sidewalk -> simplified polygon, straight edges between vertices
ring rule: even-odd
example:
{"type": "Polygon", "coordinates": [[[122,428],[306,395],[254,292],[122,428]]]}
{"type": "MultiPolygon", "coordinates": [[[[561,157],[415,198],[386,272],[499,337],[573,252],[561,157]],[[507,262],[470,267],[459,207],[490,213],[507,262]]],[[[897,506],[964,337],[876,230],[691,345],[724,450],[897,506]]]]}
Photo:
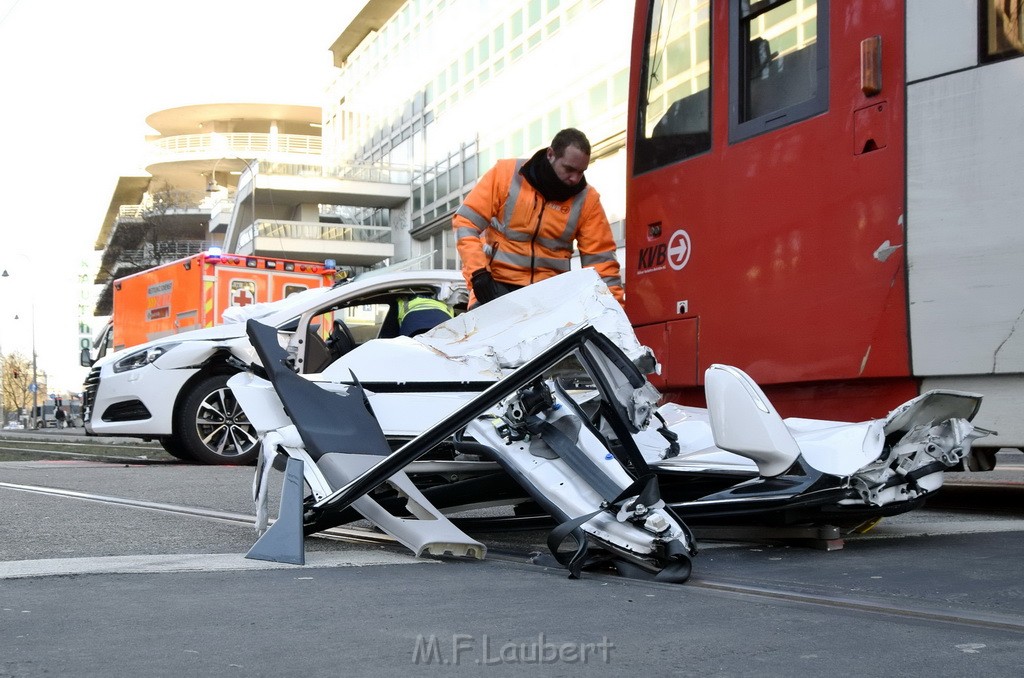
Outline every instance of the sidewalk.
{"type": "Polygon", "coordinates": [[[75,439],[82,442],[92,442],[98,445],[108,444],[119,445],[142,445],[151,444],[159,448],[159,442],[148,443],[141,438],[127,437],[95,436],[88,435],[84,427],[74,427],[70,428],[20,429],[0,429],[0,440],[12,440],[27,439],[37,441],[66,442],[70,439],[75,439]]]}

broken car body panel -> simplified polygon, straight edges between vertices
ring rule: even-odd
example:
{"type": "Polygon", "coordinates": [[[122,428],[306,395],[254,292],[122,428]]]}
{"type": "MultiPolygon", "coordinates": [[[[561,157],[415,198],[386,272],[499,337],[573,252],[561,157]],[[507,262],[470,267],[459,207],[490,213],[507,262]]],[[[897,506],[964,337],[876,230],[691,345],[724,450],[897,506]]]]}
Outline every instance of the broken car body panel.
{"type": "MultiPolygon", "coordinates": [[[[417,464],[444,465],[443,456],[420,462],[445,441],[456,439],[476,445],[482,473],[491,472],[495,463],[515,479],[523,491],[569,531],[597,544],[614,558],[652,573],[678,568],[694,551],[681,520],[744,523],[830,523],[851,527],[867,520],[916,508],[941,485],[943,472],[966,457],[974,439],[984,434],[969,423],[980,403],[980,395],[932,391],[901,406],[885,419],[856,423],[780,418],[755,382],[737,368],[715,365],[707,371],[707,409],[659,403],[660,395],[643,375],[658,367],[649,350],[638,343],[626,316],[596,274],[586,268],[531,285],[450,320],[419,337],[370,341],[345,355],[318,375],[307,375],[322,390],[344,392],[359,378],[379,428],[400,448],[347,482],[328,482],[332,492],[306,505],[305,530],[320,530],[342,522],[347,508],[401,470],[417,479],[417,464]],[[656,517],[647,526],[638,514],[640,478],[655,475],[656,517]],[[637,493],[625,503],[611,495],[617,490],[637,493]],[[651,530],[668,525],[667,540],[651,530]],[[614,462],[615,472],[605,472],[604,461],[614,462]],[[596,506],[592,517],[584,509],[596,506]]],[[[485,496],[435,492],[426,490],[441,510],[479,504],[485,496]]],[[[265,455],[302,456],[282,443],[265,455]]],[[[277,430],[285,421],[269,415],[261,428],[277,430]]],[[[251,420],[261,418],[239,397],[251,420]]],[[[564,560],[578,567],[582,557],[564,560]]]]}
{"type": "MultiPolygon", "coordinates": [[[[231,388],[242,394],[240,402],[260,420],[258,430],[265,431],[253,494],[258,507],[258,527],[265,527],[267,475],[279,455],[285,458],[293,473],[286,473],[285,483],[307,483],[314,501],[324,499],[334,488],[344,486],[391,452],[386,439],[366,405],[362,389],[355,384],[341,392],[327,393],[285,366],[287,352],[280,346],[275,328],[249,321],[249,333],[275,391],[253,383],[253,375],[236,375],[231,388]],[[282,413],[286,413],[292,422],[282,427],[282,413]]],[[[410,518],[392,514],[371,497],[363,495],[352,506],[418,555],[426,553],[483,556],[485,547],[464,534],[426,500],[405,474],[398,470],[386,480],[403,499],[410,518]]],[[[278,533],[300,531],[284,542],[300,540],[304,514],[303,495],[283,492],[282,516],[273,535],[268,531],[251,552],[251,556],[295,562],[303,560],[301,549],[283,554],[265,551],[265,540],[278,545],[282,540],[278,533]]]]}
{"type": "MultiPolygon", "coordinates": [[[[631,411],[627,417],[635,425],[655,410],[679,445],[674,451],[656,426],[642,426],[630,433],[653,471],[679,476],[692,473],[706,473],[702,486],[710,487],[708,475],[718,474],[723,482],[720,489],[747,479],[780,477],[797,464],[828,477],[829,492],[818,490],[818,502],[858,506],[857,494],[867,510],[887,503],[893,511],[902,501],[911,509],[915,501],[941,485],[942,472],[959,464],[970,451],[972,441],[981,435],[968,423],[980,408],[981,395],[948,391],[932,391],[907,402],[884,419],[854,423],[796,418],[782,419],[758,385],[738,368],[714,364],[705,375],[708,409],[685,408],[670,402],[657,407],[660,395],[646,380],[641,387],[623,386],[629,392],[616,397],[631,411]],[[924,448],[945,450],[941,468],[924,448]],[[923,436],[931,439],[930,448],[913,439],[923,436]],[[944,421],[960,422],[942,429],[944,421]]],[[[370,342],[348,354],[314,378],[326,382],[343,382],[350,369],[375,392],[369,396],[384,431],[393,438],[411,436],[454,411],[461,399],[472,397],[471,382],[499,378],[576,326],[590,323],[642,368],[657,369],[652,355],[637,341],[628,320],[596,274],[586,268],[537,283],[443,323],[426,334],[397,344],[390,341],[370,342]]],[[[801,481],[775,483],[795,489],[790,493],[771,492],[772,501],[806,491],[807,476],[797,468],[801,481]]],[[[685,503],[701,498],[683,490],[669,500],[687,515],[685,503]]],[[[741,506],[739,494],[732,500],[745,517],[753,507],[741,506]]],[[[752,494],[744,503],[755,503],[758,499],[752,494]]]]}
{"type": "MultiPolygon", "coordinates": [[[[562,524],[551,544],[553,554],[575,575],[595,556],[589,545],[599,545],[603,559],[663,581],[684,581],[689,576],[691,556],[696,552],[691,534],[659,497],[654,476],[635,481],[594,433],[586,431],[582,421],[546,375],[569,356],[610,373],[621,367],[636,370],[623,354],[589,326],[576,328],[474,397],[450,415],[374,465],[363,464],[362,474],[330,474],[324,462],[350,466],[368,455],[382,455],[386,440],[367,409],[363,408],[362,389],[356,385],[329,395],[287,368],[272,328],[249,322],[249,335],[304,446],[301,452],[267,435],[255,490],[258,503],[263,503],[267,482],[265,469],[283,457],[299,462],[314,495],[300,507],[282,505],[282,513],[302,512],[305,530],[312,533],[347,521],[344,513],[350,506],[402,541],[401,534],[393,531],[397,516],[366,512],[360,505],[378,488],[440,443],[468,427],[490,445],[491,454],[541,506],[562,524]],[[570,556],[558,549],[563,539],[571,535],[578,545],[570,556]],[[327,497],[317,497],[316,488],[333,488],[327,497]],[[345,397],[345,412],[335,411],[342,402],[337,396],[345,397]],[[316,465],[305,464],[306,456],[316,465]]],[[[256,385],[237,376],[231,383],[250,416],[269,422],[268,427],[283,423],[273,405],[254,403],[256,385]]],[[[439,513],[419,494],[415,505],[433,519],[403,523],[416,530],[431,531],[439,513]]],[[[280,544],[278,524],[293,530],[294,518],[280,519],[261,539],[280,544]]],[[[278,559],[257,544],[251,557],[278,559]]],[[[280,559],[294,563],[294,553],[284,553],[280,559]]],[[[399,490],[400,498],[411,497],[406,489],[399,490]]],[[[408,501],[403,508],[416,514],[408,501]]]]}

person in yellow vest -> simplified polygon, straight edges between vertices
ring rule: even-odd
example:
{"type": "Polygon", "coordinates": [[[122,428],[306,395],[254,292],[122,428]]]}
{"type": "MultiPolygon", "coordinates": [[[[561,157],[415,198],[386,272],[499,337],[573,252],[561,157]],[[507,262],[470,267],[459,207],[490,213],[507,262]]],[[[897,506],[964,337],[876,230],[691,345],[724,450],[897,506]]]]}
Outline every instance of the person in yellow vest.
{"type": "Polygon", "coordinates": [[[548,148],[539,150],[529,159],[502,159],[483,175],[453,217],[453,227],[466,281],[470,289],[470,308],[524,286],[569,271],[574,247],[579,250],[582,265],[596,270],[621,305],[625,299],[613,235],[598,192],[587,184],[584,174],[590,162],[591,146],[585,135],[577,129],[567,128],[557,133],[548,148]]]}
{"type": "Polygon", "coordinates": [[[398,303],[398,311],[399,333],[404,336],[414,337],[453,317],[453,309],[443,301],[428,297],[415,297],[411,299],[400,299],[398,303]]]}

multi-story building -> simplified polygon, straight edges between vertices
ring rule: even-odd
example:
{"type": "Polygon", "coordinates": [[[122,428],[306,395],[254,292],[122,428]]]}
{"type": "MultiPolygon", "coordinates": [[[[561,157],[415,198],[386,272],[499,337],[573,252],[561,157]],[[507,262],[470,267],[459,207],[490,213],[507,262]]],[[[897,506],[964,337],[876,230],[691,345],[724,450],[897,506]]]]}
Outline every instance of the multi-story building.
{"type": "Polygon", "coordinates": [[[457,267],[450,217],[482,173],[501,157],[525,157],[546,146],[557,131],[570,125],[584,130],[595,146],[587,180],[598,189],[621,246],[621,230],[625,209],[625,130],[632,3],[599,0],[370,0],[331,47],[338,74],[323,105],[324,161],[336,170],[349,164],[409,167],[411,199],[400,218],[391,219],[397,259],[431,254],[435,267],[457,267]]]}
{"type": "Polygon", "coordinates": [[[320,165],[320,109],[314,106],[292,106],[265,104],[205,104],[163,110],[151,114],[145,121],[158,133],[147,138],[146,174],[119,177],[96,241],[96,250],[102,250],[102,260],[95,282],[104,286],[96,304],[96,315],[111,314],[112,280],[222,244],[232,214],[239,180],[255,163],[271,161],[320,165]]]}
{"type": "Polygon", "coordinates": [[[340,266],[369,267],[394,256],[387,208],[409,203],[410,191],[406,176],[391,182],[385,169],[348,166],[344,175],[326,175],[321,158],[321,113],[319,107],[269,104],[204,104],[158,111],[145,120],[158,134],[148,138],[147,176],[120,176],[95,246],[104,253],[95,282],[103,286],[94,314],[110,315],[114,279],[217,246],[235,253],[304,260],[334,259],[340,266]]]}
{"type": "Polygon", "coordinates": [[[104,258],[95,282],[108,286],[97,302],[96,315],[109,315],[113,279],[217,245],[234,253],[309,260],[331,259],[357,269],[418,259],[443,269],[459,266],[450,218],[481,174],[501,157],[527,157],[547,144],[557,131],[570,125],[582,129],[593,142],[593,155],[587,178],[598,189],[621,248],[625,198],[625,131],[631,3],[604,0],[369,0],[331,46],[337,72],[321,108],[248,104],[197,105],[156,112],[146,122],[160,133],[150,139],[149,176],[121,176],[96,243],[104,258]]]}

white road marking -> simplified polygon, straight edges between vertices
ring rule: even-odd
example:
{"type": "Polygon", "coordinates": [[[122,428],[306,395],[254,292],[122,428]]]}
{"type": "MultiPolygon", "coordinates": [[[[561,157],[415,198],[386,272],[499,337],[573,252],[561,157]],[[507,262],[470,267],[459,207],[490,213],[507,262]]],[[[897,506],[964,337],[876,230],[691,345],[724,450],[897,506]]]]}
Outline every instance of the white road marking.
{"type": "Polygon", "coordinates": [[[305,554],[305,565],[299,565],[246,559],[243,554],[187,554],[119,556],[84,558],[62,558],[0,562],[0,580],[11,579],[89,574],[166,573],[294,569],[306,572],[311,568],[350,567],[436,563],[441,562],[382,550],[366,550],[346,549],[345,553],[331,553],[315,552],[305,554]]]}

